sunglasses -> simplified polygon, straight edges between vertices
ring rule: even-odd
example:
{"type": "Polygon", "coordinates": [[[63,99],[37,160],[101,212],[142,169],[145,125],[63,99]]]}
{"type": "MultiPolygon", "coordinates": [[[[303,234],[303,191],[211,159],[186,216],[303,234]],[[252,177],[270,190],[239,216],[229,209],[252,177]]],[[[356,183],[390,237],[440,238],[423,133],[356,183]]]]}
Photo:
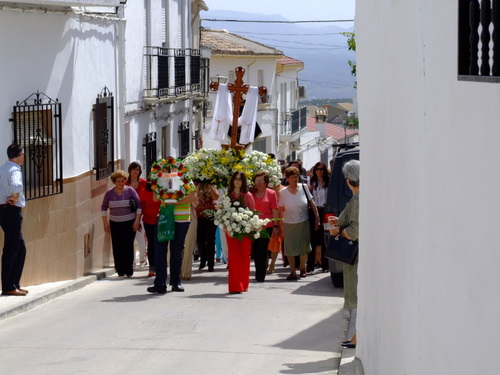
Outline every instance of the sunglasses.
{"type": "Polygon", "coordinates": [[[241,178],[235,178],[234,180],[240,181],[243,179],[241,178]]]}
{"type": "Polygon", "coordinates": [[[326,169],[322,168],[318,168],[315,170],[319,171],[323,171],[326,169]]]}

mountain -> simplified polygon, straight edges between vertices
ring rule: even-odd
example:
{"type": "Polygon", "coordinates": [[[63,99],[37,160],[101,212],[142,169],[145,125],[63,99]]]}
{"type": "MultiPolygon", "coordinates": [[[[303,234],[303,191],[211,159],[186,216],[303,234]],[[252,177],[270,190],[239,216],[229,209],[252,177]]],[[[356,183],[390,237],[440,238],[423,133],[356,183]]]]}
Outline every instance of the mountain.
{"type": "Polygon", "coordinates": [[[353,98],[356,91],[353,87],[356,78],[351,75],[347,60],[355,60],[355,53],[347,49],[347,37],[339,33],[344,32],[352,32],[353,28],[341,28],[332,23],[315,23],[311,24],[293,23],[266,23],[266,21],[289,21],[280,15],[267,15],[219,10],[210,10],[202,14],[202,26],[211,29],[224,29],[230,32],[269,46],[282,50],[285,55],[304,62],[304,70],[299,73],[299,85],[306,86],[308,100],[318,99],[353,98]],[[229,22],[225,20],[257,20],[262,22],[229,22]]]}

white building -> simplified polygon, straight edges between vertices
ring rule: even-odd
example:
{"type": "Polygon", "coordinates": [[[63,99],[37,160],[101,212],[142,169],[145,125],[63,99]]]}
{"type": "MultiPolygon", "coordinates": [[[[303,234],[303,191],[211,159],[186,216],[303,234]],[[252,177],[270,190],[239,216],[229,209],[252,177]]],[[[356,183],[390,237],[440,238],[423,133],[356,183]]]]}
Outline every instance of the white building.
{"type": "MultiPolygon", "coordinates": [[[[290,145],[291,137],[286,138],[291,132],[291,113],[297,110],[299,97],[298,74],[304,67],[303,62],[284,56],[282,51],[276,49],[223,30],[201,29],[201,47],[210,58],[210,78],[216,80],[223,76],[229,83],[235,82],[235,68],[240,67],[245,68],[244,83],[250,86],[266,86],[268,95],[262,99],[258,108],[257,121],[263,133],[250,147],[255,150],[276,154],[277,158],[285,158],[293,152],[290,145]]],[[[204,127],[203,146],[209,148],[220,148],[220,142],[208,139],[208,134],[212,119],[212,112],[216,97],[216,93],[212,92],[208,96],[206,117],[204,127]]],[[[295,134],[297,140],[300,134],[295,134]]],[[[303,93],[305,88],[301,87],[303,93]]]]}
{"type": "MultiPolygon", "coordinates": [[[[499,224],[500,156],[498,152],[500,107],[498,55],[488,50],[493,26],[488,19],[490,12],[481,12],[479,7],[490,7],[491,1],[418,1],[358,0],[356,10],[357,77],[359,119],[364,124],[361,148],[361,164],[359,294],[357,321],[358,344],[356,354],[367,375],[497,374],[500,303],[496,298],[500,285],[499,224]],[[469,8],[476,15],[469,18],[469,8]]],[[[492,3],[498,8],[499,0],[492,3]]]]}
{"type": "Polygon", "coordinates": [[[22,284],[29,285],[78,277],[111,264],[109,235],[104,235],[100,213],[101,196],[110,185],[109,174],[115,168],[126,169],[130,161],[139,160],[143,165],[160,156],[188,154],[194,147],[194,130],[201,118],[198,107],[203,98],[202,76],[204,72],[198,46],[199,11],[207,8],[203,1],[161,0],[24,0],[20,1],[2,1],[0,8],[0,70],[2,84],[0,88],[0,114],[5,125],[0,132],[0,152],[15,140],[26,148],[24,172],[28,200],[24,215],[24,235],[28,250],[22,284]]]}

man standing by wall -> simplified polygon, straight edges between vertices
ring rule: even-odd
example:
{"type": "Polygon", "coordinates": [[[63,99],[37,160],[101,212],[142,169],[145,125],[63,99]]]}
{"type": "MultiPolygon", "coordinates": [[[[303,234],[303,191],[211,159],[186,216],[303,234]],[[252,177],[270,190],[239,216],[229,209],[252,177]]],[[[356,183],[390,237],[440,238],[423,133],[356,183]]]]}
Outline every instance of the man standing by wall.
{"type": "Polygon", "coordinates": [[[23,189],[21,166],[24,162],[24,152],[22,147],[16,144],[11,144],[7,150],[8,161],[0,167],[0,225],[4,233],[4,244],[2,258],[2,270],[1,274],[2,286],[2,295],[25,296],[29,291],[20,288],[20,281],[24,265],[26,253],[25,243],[21,232],[22,222],[22,207],[25,207],[25,199],[23,189]]]}

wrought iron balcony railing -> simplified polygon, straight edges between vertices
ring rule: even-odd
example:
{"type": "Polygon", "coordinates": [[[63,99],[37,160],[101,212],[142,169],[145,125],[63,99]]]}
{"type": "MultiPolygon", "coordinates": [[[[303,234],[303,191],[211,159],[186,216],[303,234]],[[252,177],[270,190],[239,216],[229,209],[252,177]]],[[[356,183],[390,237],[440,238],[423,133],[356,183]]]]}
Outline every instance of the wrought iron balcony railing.
{"type": "Polygon", "coordinates": [[[144,93],[144,98],[154,98],[158,99],[172,97],[177,97],[185,95],[189,93],[202,93],[204,85],[201,78],[205,76],[203,69],[207,69],[202,64],[200,53],[199,49],[177,49],[147,46],[144,53],[146,71],[145,76],[146,79],[144,93]]]}
{"type": "Polygon", "coordinates": [[[500,82],[500,0],[459,0],[458,25],[458,76],[459,80],[495,82],[500,82]]]}
{"type": "Polygon", "coordinates": [[[305,107],[292,112],[291,113],[291,121],[288,121],[281,125],[281,129],[280,133],[284,135],[292,135],[306,128],[307,124],[307,108],[305,107]]]}

